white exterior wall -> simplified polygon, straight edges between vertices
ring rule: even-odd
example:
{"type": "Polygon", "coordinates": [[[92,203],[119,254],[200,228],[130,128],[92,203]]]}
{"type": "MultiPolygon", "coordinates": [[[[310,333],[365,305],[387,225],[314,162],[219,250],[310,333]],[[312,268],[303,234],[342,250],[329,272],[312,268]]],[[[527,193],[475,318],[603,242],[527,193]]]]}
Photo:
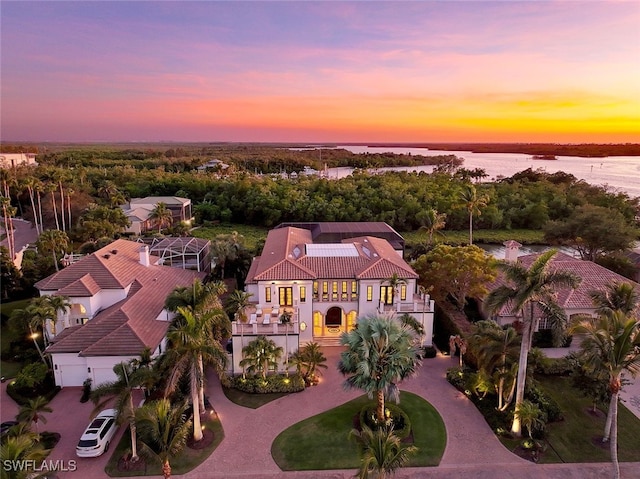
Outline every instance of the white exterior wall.
{"type": "Polygon", "coordinates": [[[139,357],[137,356],[99,356],[95,357],[85,357],[87,367],[87,371],[92,380],[92,387],[94,388],[104,383],[117,380],[117,376],[113,371],[114,366],[122,362],[128,362],[132,359],[139,357]]]}

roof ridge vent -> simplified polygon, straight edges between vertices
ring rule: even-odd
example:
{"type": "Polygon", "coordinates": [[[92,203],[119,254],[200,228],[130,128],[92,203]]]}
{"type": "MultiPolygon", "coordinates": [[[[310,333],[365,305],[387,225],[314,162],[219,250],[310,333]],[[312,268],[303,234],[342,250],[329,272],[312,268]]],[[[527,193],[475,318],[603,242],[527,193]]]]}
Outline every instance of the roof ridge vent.
{"type": "Polygon", "coordinates": [[[367,257],[371,257],[371,253],[370,249],[365,246],[362,246],[362,251],[365,253],[367,257]]]}

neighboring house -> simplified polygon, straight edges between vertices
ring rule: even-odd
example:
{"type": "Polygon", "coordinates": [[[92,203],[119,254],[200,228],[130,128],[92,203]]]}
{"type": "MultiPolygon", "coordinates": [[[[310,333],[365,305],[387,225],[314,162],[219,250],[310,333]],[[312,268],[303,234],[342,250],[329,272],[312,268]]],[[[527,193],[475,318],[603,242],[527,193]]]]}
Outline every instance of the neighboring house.
{"type": "MultiPolygon", "coordinates": [[[[252,305],[247,312],[249,320],[247,324],[233,323],[233,369],[238,372],[242,340],[245,344],[257,335],[267,335],[283,348],[286,344],[290,354],[306,343],[314,341],[326,345],[338,345],[340,335],[356,327],[358,317],[370,314],[396,315],[408,313],[424,325],[425,333],[421,339],[422,344],[432,345],[434,302],[427,296],[418,295],[416,281],[418,276],[387,240],[373,236],[347,236],[358,229],[358,223],[342,223],[346,237],[336,242],[316,243],[311,229],[288,226],[281,226],[269,232],[261,256],[254,258],[248,274],[246,291],[252,294],[252,305]],[[292,323],[288,327],[288,336],[285,340],[285,326],[280,323],[280,317],[286,310],[292,314],[292,323]],[[394,290],[386,280],[395,275],[405,281],[394,290]]],[[[338,235],[337,228],[334,224],[332,231],[338,235]]],[[[323,223],[317,223],[319,230],[323,229],[323,223]]]]}
{"type": "Polygon", "coordinates": [[[635,267],[635,281],[640,283],[640,247],[637,247],[627,253],[627,257],[635,267]]]}
{"type": "Polygon", "coordinates": [[[32,153],[0,153],[0,168],[7,168],[14,167],[22,165],[33,166],[37,165],[36,158],[36,154],[32,153]]]}
{"type": "MultiPolygon", "coordinates": [[[[640,294],[640,284],[634,282],[593,262],[574,258],[559,251],[551,260],[551,269],[572,272],[582,280],[576,289],[564,288],[555,291],[558,303],[562,308],[569,319],[578,315],[596,316],[595,308],[590,296],[591,291],[604,291],[606,286],[615,282],[624,282],[633,284],[640,294]]],[[[518,261],[527,268],[539,257],[541,253],[531,254],[518,257],[517,252],[520,245],[515,242],[508,242],[504,244],[507,248],[506,261],[518,261]]],[[[501,325],[510,324],[519,319],[510,304],[506,304],[493,318],[501,325]]],[[[549,329],[550,325],[541,316],[540,310],[533,314],[538,314],[538,323],[536,329],[549,329]]],[[[490,291],[505,283],[504,277],[500,276],[486,288],[490,291]]]]}
{"type": "Polygon", "coordinates": [[[125,231],[139,235],[151,230],[157,230],[158,225],[154,221],[150,219],[150,215],[159,203],[164,203],[172,213],[174,223],[178,223],[182,221],[192,221],[191,199],[169,196],[167,197],[156,197],[132,198],[129,203],[121,206],[126,216],[130,220],[131,224],[125,231]]]}
{"type": "Polygon", "coordinates": [[[46,351],[51,354],[56,384],[61,387],[81,386],[87,378],[92,379],[94,386],[116,378],[112,369],[117,363],[138,357],[144,348],[149,347],[154,355],[162,354],[165,347],[165,333],[174,315],[163,308],[165,299],[177,286],[190,286],[196,278],[204,279],[204,273],[158,265],[158,257],[149,254],[148,246],[135,242],[120,239],[35,284],[41,295],[59,295],[68,297],[72,306],[66,314],[60,313],[55,322],[47,325],[48,334],[54,339],[46,351]]]}
{"type": "Polygon", "coordinates": [[[196,168],[200,172],[204,172],[212,170],[217,171],[223,171],[229,168],[229,165],[225,163],[220,160],[212,159],[200,166],[196,168]]]}

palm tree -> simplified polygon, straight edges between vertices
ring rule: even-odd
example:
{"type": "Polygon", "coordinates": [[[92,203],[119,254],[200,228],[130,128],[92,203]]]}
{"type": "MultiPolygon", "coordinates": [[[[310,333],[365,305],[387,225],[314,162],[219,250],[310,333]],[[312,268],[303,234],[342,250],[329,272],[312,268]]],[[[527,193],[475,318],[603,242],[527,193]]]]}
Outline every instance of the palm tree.
{"type": "Polygon", "coordinates": [[[313,383],[316,379],[316,375],[321,375],[318,368],[323,369],[328,369],[326,364],[327,359],[324,355],[319,344],[314,342],[308,343],[302,348],[295,352],[290,358],[290,362],[296,366],[297,371],[303,378],[307,384],[313,383]]]}
{"type": "Polygon", "coordinates": [[[11,206],[11,202],[9,197],[0,196],[0,202],[3,213],[3,218],[6,229],[7,240],[10,257],[12,261],[15,259],[15,245],[13,223],[12,219],[16,212],[16,207],[11,206]]]}
{"type": "Polygon", "coordinates": [[[167,381],[166,394],[172,393],[176,388],[181,378],[186,375],[189,379],[190,393],[194,413],[193,426],[193,437],[196,442],[202,439],[202,432],[200,428],[200,408],[204,395],[204,364],[213,364],[218,373],[222,373],[226,364],[226,354],[219,342],[212,339],[211,325],[216,315],[226,315],[223,311],[219,310],[204,312],[195,311],[187,308],[179,307],[178,312],[182,319],[180,323],[173,325],[167,333],[167,337],[171,348],[167,351],[172,369],[167,381]]]}
{"type": "Polygon", "coordinates": [[[537,404],[530,402],[532,401],[524,400],[518,407],[515,412],[521,422],[522,426],[526,428],[530,439],[533,439],[533,432],[544,427],[545,423],[542,419],[542,412],[537,404]]]}
{"type": "Polygon", "coordinates": [[[614,282],[606,286],[604,290],[590,292],[590,296],[596,308],[597,315],[608,314],[618,311],[628,315],[635,311],[640,305],[640,295],[636,289],[631,283],[623,282],[614,282]]]}
{"type": "MultiPolygon", "coordinates": [[[[382,284],[386,284],[392,288],[392,304],[396,305],[395,304],[395,298],[399,291],[400,287],[404,285],[406,286],[407,282],[396,273],[394,272],[392,276],[382,281],[382,284]]],[[[397,309],[397,304],[396,307],[397,309]]]]}
{"type": "Polygon", "coordinates": [[[581,345],[581,352],[585,362],[585,366],[594,372],[605,372],[610,392],[609,416],[612,420],[607,420],[604,433],[603,441],[610,440],[610,449],[614,470],[614,477],[618,479],[620,475],[617,451],[617,417],[619,394],[622,387],[622,372],[629,372],[634,378],[640,371],[640,320],[618,311],[596,318],[582,319],[572,327],[572,331],[581,333],[585,335],[581,345]]]}
{"type": "Polygon", "coordinates": [[[45,186],[42,182],[38,180],[35,184],[35,189],[38,206],[38,213],[40,228],[41,231],[44,231],[43,215],[42,210],[42,192],[45,191],[45,186]]]}
{"type": "Polygon", "coordinates": [[[57,317],[59,312],[66,314],[71,307],[72,306],[70,302],[68,297],[64,296],[54,295],[47,295],[43,297],[46,303],[54,312],[51,318],[52,324],[52,329],[55,336],[56,331],[57,317]]]}
{"type": "Polygon", "coordinates": [[[57,206],[55,197],[55,193],[58,187],[53,183],[48,183],[45,187],[45,191],[51,195],[52,207],[56,224],[56,229],[60,230],[60,225],[57,210],[57,206]]]}
{"type": "Polygon", "coordinates": [[[361,456],[361,463],[356,477],[363,479],[368,479],[372,473],[375,478],[382,479],[386,478],[395,473],[398,468],[402,467],[408,463],[410,455],[416,453],[418,449],[416,446],[403,444],[399,438],[393,432],[393,428],[379,428],[373,431],[364,425],[362,430],[353,429],[350,433],[350,438],[356,441],[359,447],[361,456]]]}
{"type": "Polygon", "coordinates": [[[177,312],[179,307],[190,307],[194,309],[204,309],[221,308],[220,296],[226,291],[226,286],[221,282],[216,282],[204,283],[199,279],[195,279],[191,286],[181,287],[176,287],[165,300],[165,308],[172,312],[177,312]]]}
{"type": "Polygon", "coordinates": [[[433,208],[429,208],[416,214],[416,219],[421,225],[418,231],[426,231],[428,235],[428,240],[427,245],[432,245],[434,234],[438,233],[443,234],[439,231],[444,228],[446,224],[446,213],[439,213],[433,208]]]}
{"type": "MultiPolygon", "coordinates": [[[[557,251],[549,250],[538,257],[528,269],[519,263],[504,262],[498,264],[498,268],[503,272],[507,282],[490,292],[485,301],[485,308],[490,314],[494,314],[509,303],[511,308],[522,319],[523,327],[518,370],[515,407],[518,408],[524,398],[528,356],[536,326],[536,308],[550,321],[554,335],[554,342],[561,343],[567,319],[566,315],[555,299],[555,289],[564,287],[575,288],[581,280],[570,272],[552,270],[551,262],[557,251]]],[[[519,418],[515,415],[511,431],[517,436],[521,436],[521,426],[519,418]]]]}
{"type": "Polygon", "coordinates": [[[400,325],[396,322],[377,316],[368,316],[358,320],[358,327],[347,333],[343,333],[340,338],[341,345],[347,346],[347,350],[341,353],[341,358],[338,368],[343,375],[348,376],[344,383],[345,389],[363,389],[371,399],[375,393],[377,397],[377,419],[384,422],[384,411],[385,397],[399,402],[399,393],[396,383],[416,373],[417,366],[420,362],[413,334],[408,327],[400,325]]]}
{"type": "Polygon", "coordinates": [[[160,202],[153,208],[150,214],[149,218],[157,223],[158,227],[158,232],[160,232],[163,227],[167,227],[172,225],[173,219],[173,215],[171,211],[167,207],[166,203],[160,202]]]}
{"type": "Polygon", "coordinates": [[[461,198],[465,205],[469,214],[469,245],[473,245],[473,219],[474,215],[480,216],[482,208],[486,207],[489,201],[489,197],[486,195],[482,195],[478,196],[477,191],[474,185],[467,185],[461,194],[461,198]]]}
{"type": "Polygon", "coordinates": [[[281,323],[285,325],[285,359],[284,361],[286,378],[289,376],[289,363],[288,340],[288,331],[289,325],[292,321],[292,311],[285,310],[281,315],[279,319],[281,323]]]}
{"type": "Polygon", "coordinates": [[[41,310],[35,304],[29,304],[26,308],[16,309],[11,313],[11,321],[14,329],[20,332],[24,332],[25,328],[28,328],[30,338],[32,339],[41,359],[46,366],[50,367],[41,349],[37,339],[38,335],[37,331],[46,319],[43,315],[41,310]]]}
{"type": "Polygon", "coordinates": [[[167,479],[171,477],[171,470],[170,459],[180,453],[185,446],[191,425],[191,420],[187,419],[184,413],[185,404],[172,405],[168,399],[162,399],[146,404],[138,410],[136,415],[141,431],[142,449],[146,455],[157,458],[161,462],[163,475],[167,479]]]}
{"type": "Polygon", "coordinates": [[[39,236],[37,243],[38,250],[47,253],[51,253],[56,271],[59,271],[58,261],[56,253],[64,253],[68,245],[69,240],[67,234],[59,230],[46,230],[39,236]]]}
{"type": "Polygon", "coordinates": [[[95,414],[101,410],[110,402],[115,399],[116,418],[118,425],[127,422],[129,426],[131,441],[132,461],[138,461],[135,413],[136,409],[133,399],[133,394],[134,390],[144,386],[152,373],[149,369],[143,368],[136,368],[130,363],[122,362],[113,366],[113,370],[117,378],[115,381],[107,382],[100,385],[91,392],[91,398],[95,406],[93,412],[95,414]]]}
{"type": "Polygon", "coordinates": [[[20,421],[33,422],[35,426],[36,432],[39,436],[38,424],[41,420],[45,425],[47,421],[43,414],[52,412],[52,409],[48,405],[48,400],[41,396],[39,396],[33,399],[29,399],[26,404],[22,405],[17,416],[17,420],[20,421]]]}
{"type": "Polygon", "coordinates": [[[507,409],[512,400],[515,391],[518,354],[521,338],[512,326],[504,329],[491,320],[485,320],[475,323],[473,331],[468,340],[469,348],[477,359],[479,369],[487,376],[493,379],[498,401],[498,410],[503,411],[507,409]]]}
{"type": "Polygon", "coordinates": [[[21,183],[22,187],[26,188],[28,192],[32,208],[33,215],[34,219],[34,224],[36,229],[36,233],[39,234],[43,231],[41,223],[39,225],[37,212],[35,204],[35,194],[36,186],[38,179],[32,176],[28,176],[23,179],[21,183]]]}
{"type": "Polygon", "coordinates": [[[247,365],[247,371],[251,374],[261,375],[263,379],[266,379],[267,371],[271,368],[277,368],[279,360],[283,352],[283,348],[277,346],[275,342],[261,335],[254,340],[250,342],[247,346],[243,348],[243,358],[240,363],[243,368],[247,365]]]}
{"type": "MultiPolygon", "coordinates": [[[[240,323],[241,347],[243,350],[244,346],[244,341],[243,337],[244,327],[248,320],[246,310],[250,304],[250,298],[253,294],[238,290],[236,290],[230,294],[227,300],[231,312],[234,316],[235,320],[240,323]]],[[[243,378],[245,378],[245,370],[243,366],[243,378]]]]}
{"type": "Polygon", "coordinates": [[[10,464],[23,464],[27,466],[23,468],[13,467],[8,468],[8,470],[3,467],[2,472],[2,478],[11,479],[24,479],[33,477],[34,473],[33,469],[43,461],[51,451],[45,449],[39,439],[37,434],[29,433],[24,433],[17,436],[10,436],[3,439],[0,445],[0,457],[3,463],[8,460],[10,464]]]}

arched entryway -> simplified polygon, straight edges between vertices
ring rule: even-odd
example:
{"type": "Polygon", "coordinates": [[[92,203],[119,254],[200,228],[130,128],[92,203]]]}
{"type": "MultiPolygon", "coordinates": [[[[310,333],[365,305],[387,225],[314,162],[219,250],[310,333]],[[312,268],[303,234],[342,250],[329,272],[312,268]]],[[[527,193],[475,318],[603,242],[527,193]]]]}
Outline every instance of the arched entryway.
{"type": "Polygon", "coordinates": [[[325,326],[328,328],[340,328],[342,325],[342,309],[338,307],[331,307],[327,312],[325,319],[325,326]]]}

